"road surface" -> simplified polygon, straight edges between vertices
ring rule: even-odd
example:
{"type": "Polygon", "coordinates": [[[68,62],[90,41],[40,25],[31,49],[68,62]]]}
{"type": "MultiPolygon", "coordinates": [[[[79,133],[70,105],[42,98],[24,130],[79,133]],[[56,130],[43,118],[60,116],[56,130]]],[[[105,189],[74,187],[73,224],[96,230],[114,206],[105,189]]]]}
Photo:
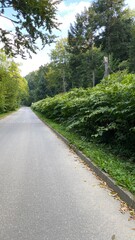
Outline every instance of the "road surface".
{"type": "Polygon", "coordinates": [[[45,126],[29,108],[24,107],[17,112],[9,116],[4,119],[0,120],[0,240],[113,240],[135,240],[135,221],[128,221],[129,215],[120,213],[120,202],[109,195],[109,190],[100,187],[100,182],[92,173],[66,145],[46,126],[45,126]]]}

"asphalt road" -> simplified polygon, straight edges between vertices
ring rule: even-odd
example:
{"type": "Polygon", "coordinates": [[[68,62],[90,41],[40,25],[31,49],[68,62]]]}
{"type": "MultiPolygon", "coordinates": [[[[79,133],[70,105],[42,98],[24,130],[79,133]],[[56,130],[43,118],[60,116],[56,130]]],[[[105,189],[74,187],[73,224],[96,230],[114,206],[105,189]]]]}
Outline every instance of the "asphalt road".
{"type": "Polygon", "coordinates": [[[100,187],[100,182],[92,173],[66,145],[46,126],[41,122],[29,108],[21,108],[19,111],[9,116],[4,119],[0,120],[0,240],[113,240],[135,240],[135,221],[128,221],[129,215],[120,213],[120,202],[109,195],[109,190],[100,187]]]}

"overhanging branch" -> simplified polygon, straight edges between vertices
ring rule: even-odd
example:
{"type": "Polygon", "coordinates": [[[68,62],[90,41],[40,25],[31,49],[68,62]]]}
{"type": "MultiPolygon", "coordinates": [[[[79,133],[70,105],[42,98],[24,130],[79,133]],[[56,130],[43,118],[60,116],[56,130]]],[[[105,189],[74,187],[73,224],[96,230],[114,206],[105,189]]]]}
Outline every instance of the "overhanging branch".
{"type": "Polygon", "coordinates": [[[0,13],[0,17],[2,17],[12,22],[14,24],[12,25],[17,24],[19,23],[19,22],[12,19],[1,14],[0,13]]]}

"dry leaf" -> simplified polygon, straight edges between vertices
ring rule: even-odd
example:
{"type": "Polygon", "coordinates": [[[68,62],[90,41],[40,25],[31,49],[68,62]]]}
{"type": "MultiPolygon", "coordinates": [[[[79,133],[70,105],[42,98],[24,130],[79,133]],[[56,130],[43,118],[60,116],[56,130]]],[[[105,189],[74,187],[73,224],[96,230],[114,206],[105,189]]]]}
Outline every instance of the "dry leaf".
{"type": "Polygon", "coordinates": [[[129,210],[125,207],[121,207],[121,210],[120,208],[121,213],[124,213],[128,211],[129,210]]]}
{"type": "Polygon", "coordinates": [[[114,197],[117,197],[118,196],[116,192],[112,191],[108,194],[114,197]]]}
{"type": "Polygon", "coordinates": [[[130,210],[130,215],[133,215],[131,216],[135,215],[135,210],[130,210]]]}
{"type": "Polygon", "coordinates": [[[107,188],[107,186],[106,182],[102,182],[98,185],[102,188],[107,188]]]}
{"type": "Polygon", "coordinates": [[[131,220],[135,220],[135,215],[131,215],[133,216],[130,216],[129,221],[131,220]]]}
{"type": "Polygon", "coordinates": [[[129,211],[129,208],[126,203],[122,202],[121,203],[120,212],[124,214],[124,213],[129,211]]]}
{"type": "Polygon", "coordinates": [[[112,240],[116,240],[116,236],[114,234],[111,239],[112,240]]]}

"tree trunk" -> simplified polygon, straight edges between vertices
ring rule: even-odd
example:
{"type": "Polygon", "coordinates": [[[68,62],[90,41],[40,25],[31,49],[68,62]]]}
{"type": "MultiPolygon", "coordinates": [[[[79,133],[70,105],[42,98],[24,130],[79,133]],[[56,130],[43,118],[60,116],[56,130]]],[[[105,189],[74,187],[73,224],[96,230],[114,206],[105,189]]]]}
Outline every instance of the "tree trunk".
{"type": "Polygon", "coordinates": [[[92,72],[92,76],[93,88],[96,84],[95,83],[95,68],[92,72]]]}
{"type": "Polygon", "coordinates": [[[63,86],[63,92],[66,92],[66,86],[65,77],[65,73],[64,68],[62,74],[63,86]]]}
{"type": "Polygon", "coordinates": [[[108,57],[104,56],[104,61],[105,69],[104,74],[104,78],[108,76],[109,74],[109,62],[108,57]]]}

